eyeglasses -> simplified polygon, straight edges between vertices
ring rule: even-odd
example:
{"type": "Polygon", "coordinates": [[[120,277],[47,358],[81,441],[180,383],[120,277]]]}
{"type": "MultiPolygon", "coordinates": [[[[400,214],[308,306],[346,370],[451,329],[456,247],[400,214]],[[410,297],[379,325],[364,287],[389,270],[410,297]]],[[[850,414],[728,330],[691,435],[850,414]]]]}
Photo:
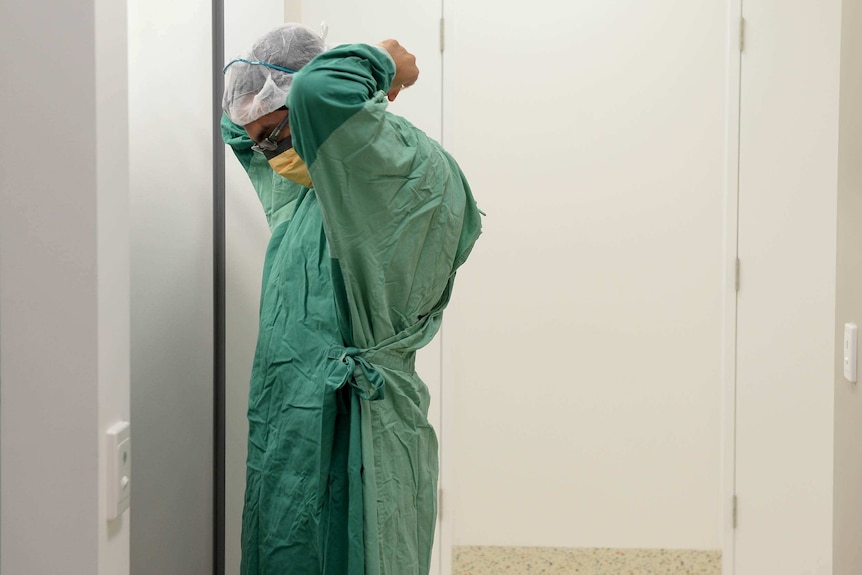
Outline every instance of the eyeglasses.
{"type": "Polygon", "coordinates": [[[284,118],[268,137],[252,146],[253,151],[261,153],[275,151],[278,147],[278,143],[277,139],[280,134],[288,124],[289,120],[289,114],[285,114],[284,118]]]}

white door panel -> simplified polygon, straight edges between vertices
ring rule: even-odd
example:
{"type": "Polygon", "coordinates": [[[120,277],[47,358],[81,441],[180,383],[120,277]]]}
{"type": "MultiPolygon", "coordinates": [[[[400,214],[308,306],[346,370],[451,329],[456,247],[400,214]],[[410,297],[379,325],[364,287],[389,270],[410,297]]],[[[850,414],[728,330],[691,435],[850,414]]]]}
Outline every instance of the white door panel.
{"type": "Polygon", "coordinates": [[[832,572],[832,501],[834,314],[835,241],[838,71],[841,1],[810,0],[788,3],[783,0],[745,0],[743,7],[746,35],[741,70],[741,94],[738,252],[742,267],[738,300],[737,335],[736,490],[738,501],[738,526],[735,533],[735,574],[821,575],[832,572]]]}

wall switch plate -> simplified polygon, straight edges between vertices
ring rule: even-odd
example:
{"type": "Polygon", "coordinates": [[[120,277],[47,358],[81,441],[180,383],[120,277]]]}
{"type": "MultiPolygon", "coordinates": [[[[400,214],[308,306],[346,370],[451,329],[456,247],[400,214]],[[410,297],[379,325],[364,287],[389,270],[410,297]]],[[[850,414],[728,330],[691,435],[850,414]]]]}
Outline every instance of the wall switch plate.
{"type": "Polygon", "coordinates": [[[119,422],[111,427],[107,432],[108,440],[108,472],[107,485],[108,491],[107,495],[108,499],[107,509],[108,519],[112,520],[120,517],[125,510],[129,508],[131,487],[131,453],[130,426],[129,422],[119,422]]]}
{"type": "Polygon", "coordinates": [[[857,364],[858,328],[856,324],[848,323],[844,327],[843,364],[844,376],[849,382],[857,382],[857,364]]]}

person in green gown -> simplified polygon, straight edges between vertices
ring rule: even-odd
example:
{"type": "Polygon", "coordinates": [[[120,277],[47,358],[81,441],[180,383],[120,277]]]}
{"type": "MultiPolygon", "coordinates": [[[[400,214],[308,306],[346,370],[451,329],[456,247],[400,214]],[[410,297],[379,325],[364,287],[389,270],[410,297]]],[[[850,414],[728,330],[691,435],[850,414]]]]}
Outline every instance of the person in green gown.
{"type": "Polygon", "coordinates": [[[415,58],[394,39],[376,45],[350,44],[327,50],[321,37],[303,25],[287,24],[268,33],[225,68],[222,135],[246,171],[263,205],[272,233],[265,257],[260,312],[260,328],[251,377],[247,477],[243,516],[242,575],[428,575],[435,527],[438,465],[437,438],[427,418],[430,394],[414,369],[415,351],[429,343],[439,328],[457,270],[466,260],[481,230],[481,216],[461,168],[440,145],[403,118],[387,111],[387,104],[419,78],[415,58]]]}

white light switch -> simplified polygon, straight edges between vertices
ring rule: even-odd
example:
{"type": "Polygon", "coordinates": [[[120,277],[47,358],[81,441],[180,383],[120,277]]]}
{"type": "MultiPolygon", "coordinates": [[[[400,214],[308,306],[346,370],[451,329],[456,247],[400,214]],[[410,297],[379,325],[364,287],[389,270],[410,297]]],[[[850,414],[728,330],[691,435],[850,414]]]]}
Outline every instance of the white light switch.
{"type": "Polygon", "coordinates": [[[108,502],[107,507],[108,519],[117,519],[125,510],[129,508],[131,487],[131,453],[130,426],[128,422],[119,422],[110,428],[107,433],[108,437],[108,471],[107,492],[108,502]]]}
{"type": "Polygon", "coordinates": [[[849,382],[857,382],[857,355],[858,329],[856,324],[847,323],[844,328],[843,364],[844,376],[849,382]]]}

